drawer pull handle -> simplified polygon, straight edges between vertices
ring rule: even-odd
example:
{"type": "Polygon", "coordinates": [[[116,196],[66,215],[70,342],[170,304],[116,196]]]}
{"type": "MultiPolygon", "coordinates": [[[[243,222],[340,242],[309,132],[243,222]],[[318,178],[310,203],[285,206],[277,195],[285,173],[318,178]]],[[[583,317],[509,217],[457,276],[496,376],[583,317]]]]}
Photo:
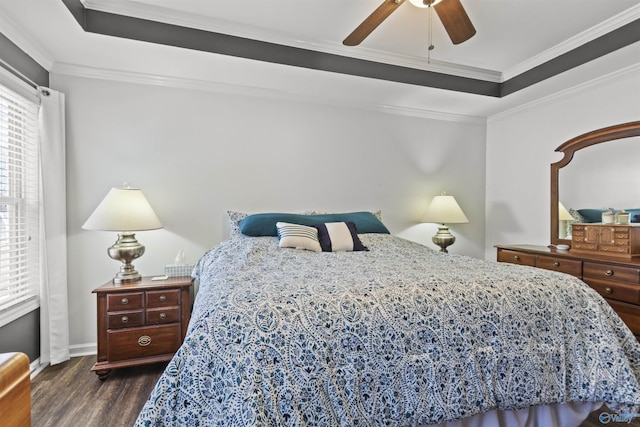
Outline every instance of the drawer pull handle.
{"type": "Polygon", "coordinates": [[[613,292],[613,289],[610,287],[606,287],[605,289],[605,293],[610,294],[614,293],[613,292]]]}
{"type": "Polygon", "coordinates": [[[167,316],[166,313],[163,312],[159,314],[159,318],[163,320],[166,319],[167,316]]]}
{"type": "Polygon", "coordinates": [[[121,318],[121,322],[123,323],[127,323],[129,320],[128,316],[122,316],[121,318]]]}
{"type": "Polygon", "coordinates": [[[138,345],[143,346],[143,347],[148,346],[151,342],[152,341],[151,337],[147,336],[148,335],[144,335],[138,338],[138,345]]]}
{"type": "Polygon", "coordinates": [[[129,303],[129,299],[125,297],[121,299],[121,303],[124,305],[125,305],[129,303]]]}
{"type": "Polygon", "coordinates": [[[160,295],[159,300],[159,301],[164,302],[166,301],[167,297],[164,295],[160,295]]]}
{"type": "Polygon", "coordinates": [[[553,265],[555,267],[559,267],[560,265],[561,264],[557,261],[555,261],[553,265]]]}
{"type": "Polygon", "coordinates": [[[606,270],[604,274],[607,276],[611,276],[613,275],[613,271],[609,269],[610,270],[606,270]]]}
{"type": "Polygon", "coordinates": [[[515,255],[514,258],[515,261],[519,261],[520,259],[521,258],[517,255],[515,255]]]}

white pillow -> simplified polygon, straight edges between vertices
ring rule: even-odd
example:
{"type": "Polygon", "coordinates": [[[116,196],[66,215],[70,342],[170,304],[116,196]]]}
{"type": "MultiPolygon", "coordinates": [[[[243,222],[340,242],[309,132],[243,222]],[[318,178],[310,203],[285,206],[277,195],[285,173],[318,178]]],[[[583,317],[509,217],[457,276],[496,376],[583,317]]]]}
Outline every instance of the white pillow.
{"type": "Polygon", "coordinates": [[[279,246],[283,248],[291,248],[302,249],[317,252],[322,252],[318,237],[318,230],[314,227],[282,222],[277,222],[276,224],[279,240],[279,246]]]}

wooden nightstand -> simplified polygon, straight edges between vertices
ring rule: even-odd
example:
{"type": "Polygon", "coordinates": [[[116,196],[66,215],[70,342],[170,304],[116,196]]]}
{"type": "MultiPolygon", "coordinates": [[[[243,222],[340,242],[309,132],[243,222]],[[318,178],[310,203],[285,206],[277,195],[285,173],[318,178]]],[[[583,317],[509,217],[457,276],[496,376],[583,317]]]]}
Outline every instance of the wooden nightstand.
{"type": "Polygon", "coordinates": [[[101,380],[105,380],[111,369],[168,361],[183,342],[190,318],[192,279],[187,277],[173,277],[163,280],[151,280],[151,277],[143,277],[142,281],[115,285],[111,280],[93,291],[97,296],[97,362],[92,368],[101,380]]]}

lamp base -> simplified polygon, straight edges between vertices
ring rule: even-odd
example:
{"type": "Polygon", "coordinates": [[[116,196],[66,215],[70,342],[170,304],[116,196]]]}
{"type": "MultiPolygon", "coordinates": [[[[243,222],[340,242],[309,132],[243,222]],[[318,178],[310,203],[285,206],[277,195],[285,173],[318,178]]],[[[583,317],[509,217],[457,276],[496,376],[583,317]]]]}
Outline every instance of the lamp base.
{"type": "Polygon", "coordinates": [[[108,248],[108,254],[112,259],[122,261],[123,264],[120,268],[120,270],[113,279],[113,283],[119,284],[122,283],[141,281],[141,276],[135,269],[131,262],[143,255],[145,251],[145,247],[136,240],[134,233],[128,232],[124,232],[119,234],[118,235],[118,239],[115,244],[108,248]]]}
{"type": "Polygon", "coordinates": [[[432,242],[441,248],[440,251],[443,252],[448,253],[447,247],[451,245],[455,242],[455,237],[450,233],[449,229],[446,225],[442,224],[439,228],[437,233],[432,237],[432,242]]]}

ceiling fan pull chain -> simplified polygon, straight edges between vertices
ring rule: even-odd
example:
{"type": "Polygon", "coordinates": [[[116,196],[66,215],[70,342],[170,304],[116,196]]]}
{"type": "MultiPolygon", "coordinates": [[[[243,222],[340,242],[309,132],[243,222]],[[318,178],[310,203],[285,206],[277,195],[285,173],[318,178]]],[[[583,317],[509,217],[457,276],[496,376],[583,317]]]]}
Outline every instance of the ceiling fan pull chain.
{"type": "Polygon", "coordinates": [[[428,9],[428,60],[428,64],[430,64],[430,55],[431,51],[435,48],[432,42],[432,17],[433,13],[432,10],[432,6],[433,5],[429,4],[428,9]]]}

